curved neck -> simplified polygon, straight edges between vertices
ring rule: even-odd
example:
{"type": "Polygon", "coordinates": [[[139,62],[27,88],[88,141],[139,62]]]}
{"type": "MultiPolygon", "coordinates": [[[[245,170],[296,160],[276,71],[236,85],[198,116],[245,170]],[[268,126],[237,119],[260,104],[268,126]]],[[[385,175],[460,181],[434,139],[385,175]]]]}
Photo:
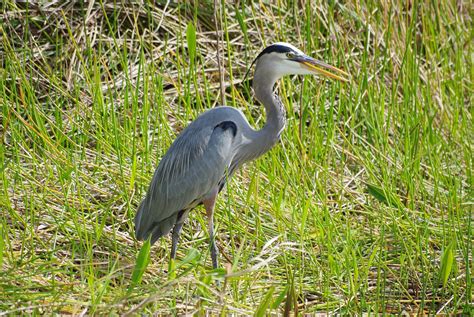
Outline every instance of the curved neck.
{"type": "Polygon", "coordinates": [[[259,68],[257,65],[253,81],[253,86],[256,98],[259,101],[264,105],[266,113],[266,121],[264,127],[258,131],[252,130],[248,139],[251,141],[245,144],[245,149],[239,152],[233,162],[232,172],[239,166],[245,162],[252,160],[262,155],[271,149],[277,142],[286,122],[286,115],[283,105],[277,96],[273,92],[274,85],[279,77],[275,76],[272,72],[266,71],[267,67],[259,68]]]}
{"type": "Polygon", "coordinates": [[[262,138],[269,139],[273,142],[276,142],[281,132],[284,128],[286,123],[286,113],[283,105],[277,95],[273,93],[273,88],[278,78],[276,78],[270,74],[256,71],[253,80],[253,86],[256,98],[264,105],[266,113],[266,122],[263,128],[259,131],[262,138]]]}

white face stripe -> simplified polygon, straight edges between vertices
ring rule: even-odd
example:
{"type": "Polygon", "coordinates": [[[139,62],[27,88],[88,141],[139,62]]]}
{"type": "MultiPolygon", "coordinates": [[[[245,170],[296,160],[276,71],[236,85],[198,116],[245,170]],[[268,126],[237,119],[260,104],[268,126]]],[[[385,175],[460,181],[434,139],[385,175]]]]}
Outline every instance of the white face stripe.
{"type": "Polygon", "coordinates": [[[287,75],[315,75],[314,71],[304,66],[304,64],[293,59],[292,56],[288,57],[286,52],[292,52],[298,56],[305,57],[307,56],[299,49],[288,43],[278,42],[269,46],[262,51],[256,59],[257,63],[256,69],[261,69],[260,73],[264,74],[266,75],[261,75],[268,80],[275,81],[280,78],[287,75]]]}

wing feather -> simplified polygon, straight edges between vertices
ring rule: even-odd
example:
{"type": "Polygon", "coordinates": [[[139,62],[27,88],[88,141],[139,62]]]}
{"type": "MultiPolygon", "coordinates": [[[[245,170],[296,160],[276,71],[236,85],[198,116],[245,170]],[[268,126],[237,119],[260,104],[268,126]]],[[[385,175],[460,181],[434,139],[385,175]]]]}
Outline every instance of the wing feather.
{"type": "Polygon", "coordinates": [[[146,196],[139,208],[135,220],[137,239],[146,239],[149,235],[153,235],[153,242],[170,231],[176,222],[178,214],[181,210],[192,208],[214,189],[225,174],[233,158],[233,150],[232,143],[237,130],[234,122],[229,130],[229,124],[224,125],[219,122],[202,122],[198,120],[190,124],[175,141],[164,156],[155,172],[146,196]]]}

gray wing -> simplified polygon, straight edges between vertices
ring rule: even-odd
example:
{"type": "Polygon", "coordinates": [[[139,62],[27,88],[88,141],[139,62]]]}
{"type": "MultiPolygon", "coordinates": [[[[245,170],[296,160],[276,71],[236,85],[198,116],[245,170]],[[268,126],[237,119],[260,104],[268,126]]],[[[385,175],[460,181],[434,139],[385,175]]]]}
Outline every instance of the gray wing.
{"type": "Polygon", "coordinates": [[[155,172],[146,196],[139,208],[135,219],[136,237],[141,240],[146,239],[152,234],[152,244],[160,237],[169,233],[176,223],[180,212],[194,207],[213,190],[225,175],[233,157],[233,141],[237,131],[237,125],[232,121],[219,121],[204,117],[199,118],[188,126],[175,141],[164,156],[155,172]]]}

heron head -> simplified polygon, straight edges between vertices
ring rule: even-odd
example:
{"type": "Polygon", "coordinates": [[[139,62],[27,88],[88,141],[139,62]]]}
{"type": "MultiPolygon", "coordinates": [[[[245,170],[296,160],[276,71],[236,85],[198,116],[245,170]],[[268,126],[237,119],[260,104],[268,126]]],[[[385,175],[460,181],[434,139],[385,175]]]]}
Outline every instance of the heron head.
{"type": "Polygon", "coordinates": [[[315,59],[305,54],[300,50],[292,45],[287,43],[279,42],[266,47],[257,57],[254,62],[256,62],[256,68],[255,73],[259,72],[263,73],[267,76],[273,77],[276,79],[280,78],[286,75],[298,74],[303,75],[320,75],[342,81],[348,81],[349,74],[339,69],[324,62],[315,59]]]}

